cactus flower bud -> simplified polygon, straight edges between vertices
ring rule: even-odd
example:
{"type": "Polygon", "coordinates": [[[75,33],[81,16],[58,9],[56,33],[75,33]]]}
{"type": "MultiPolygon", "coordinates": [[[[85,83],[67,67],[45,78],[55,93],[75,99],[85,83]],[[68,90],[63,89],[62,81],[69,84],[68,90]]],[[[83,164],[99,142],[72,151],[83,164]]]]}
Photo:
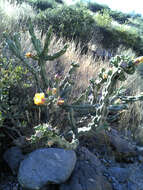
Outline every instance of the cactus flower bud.
{"type": "Polygon", "coordinates": [[[59,99],[57,102],[57,105],[63,105],[64,104],[64,100],[63,99],[59,99]]]}
{"type": "Polygon", "coordinates": [[[134,64],[136,65],[140,65],[139,64],[143,63],[143,56],[139,57],[134,60],[134,64]]]}
{"type": "Polygon", "coordinates": [[[31,58],[33,56],[32,53],[28,52],[24,55],[28,58],[31,58]]]}
{"type": "Polygon", "coordinates": [[[55,80],[60,80],[61,78],[62,77],[58,74],[57,74],[54,76],[55,80]]]}
{"type": "Polygon", "coordinates": [[[57,93],[57,89],[56,88],[52,88],[52,95],[55,95],[57,93]]]}

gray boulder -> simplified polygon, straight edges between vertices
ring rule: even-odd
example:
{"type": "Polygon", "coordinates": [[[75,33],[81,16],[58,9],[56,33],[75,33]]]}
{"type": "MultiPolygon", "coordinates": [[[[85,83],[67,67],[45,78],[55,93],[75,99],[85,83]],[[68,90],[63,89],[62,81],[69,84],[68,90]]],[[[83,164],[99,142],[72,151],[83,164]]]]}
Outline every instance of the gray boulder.
{"type": "Polygon", "coordinates": [[[22,187],[29,189],[39,189],[43,187],[48,184],[59,184],[65,182],[70,176],[75,166],[76,160],[76,156],[75,152],[71,150],[67,150],[56,148],[41,148],[43,149],[38,149],[29,154],[21,163],[19,169],[18,176],[18,180],[22,187]]]}
{"type": "Polygon", "coordinates": [[[3,158],[5,160],[12,171],[15,176],[17,174],[20,163],[24,158],[24,154],[23,156],[21,149],[20,148],[15,146],[16,147],[12,147],[10,148],[4,153],[3,158]]]}

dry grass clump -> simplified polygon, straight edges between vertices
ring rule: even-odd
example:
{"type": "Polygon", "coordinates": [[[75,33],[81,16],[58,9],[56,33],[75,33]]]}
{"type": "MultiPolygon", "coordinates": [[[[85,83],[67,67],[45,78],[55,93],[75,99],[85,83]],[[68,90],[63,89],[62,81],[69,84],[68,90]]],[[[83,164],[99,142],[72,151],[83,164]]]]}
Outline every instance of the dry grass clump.
{"type": "MultiPolygon", "coordinates": [[[[67,73],[72,62],[75,62],[79,64],[79,67],[73,78],[74,78],[75,84],[73,88],[72,95],[72,97],[76,97],[79,96],[80,93],[87,88],[89,84],[89,80],[93,78],[97,78],[98,73],[101,67],[109,67],[109,60],[103,61],[99,58],[95,60],[90,52],[86,54],[81,54],[81,50],[80,45],[78,46],[72,41],[73,42],[68,42],[68,46],[69,46],[65,54],[58,59],[54,61],[50,62],[47,63],[47,70],[48,76],[52,74],[53,76],[55,73],[59,73],[63,78],[67,73]]],[[[56,52],[63,47],[64,43],[64,42],[62,39],[56,40],[55,36],[52,41],[49,49],[51,54],[55,52],[56,52]]]]}
{"type": "Polygon", "coordinates": [[[31,18],[35,17],[35,13],[32,7],[26,3],[24,1],[23,3],[19,5],[15,2],[12,3],[8,0],[0,0],[0,18],[1,16],[0,23],[0,34],[5,31],[13,32],[18,31],[18,28],[22,27],[24,28],[27,21],[29,17],[31,18]]]}

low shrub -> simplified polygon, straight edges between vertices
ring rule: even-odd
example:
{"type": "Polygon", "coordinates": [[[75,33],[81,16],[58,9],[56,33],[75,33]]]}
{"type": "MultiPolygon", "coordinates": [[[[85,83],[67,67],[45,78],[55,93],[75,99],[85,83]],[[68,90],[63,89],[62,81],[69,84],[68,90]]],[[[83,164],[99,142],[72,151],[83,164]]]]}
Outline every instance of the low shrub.
{"type": "Polygon", "coordinates": [[[106,9],[105,9],[100,12],[96,13],[95,17],[94,15],[95,20],[100,27],[106,27],[104,28],[108,27],[111,27],[112,19],[110,15],[109,16],[109,11],[106,9]]]}
{"type": "MultiPolygon", "coordinates": [[[[72,40],[73,39],[77,41],[77,42],[81,41],[81,43],[85,44],[90,41],[93,35],[94,35],[94,31],[93,29],[95,25],[95,22],[91,15],[90,15],[86,9],[82,8],[74,8],[66,6],[63,6],[56,9],[49,9],[43,12],[41,12],[37,15],[36,20],[37,23],[40,30],[41,28],[44,33],[45,33],[50,25],[52,25],[54,33],[59,37],[64,37],[64,38],[72,40]]],[[[97,31],[95,28],[95,32],[97,31]]]]}
{"type": "Polygon", "coordinates": [[[55,8],[56,4],[56,1],[54,0],[26,0],[27,2],[28,3],[34,8],[37,10],[39,10],[43,11],[50,8],[55,8]]]}
{"type": "Polygon", "coordinates": [[[109,7],[107,5],[103,5],[102,3],[102,5],[95,2],[93,3],[94,2],[89,2],[87,6],[87,8],[91,10],[92,12],[96,12],[101,11],[105,9],[108,9],[109,11],[109,7]]]}

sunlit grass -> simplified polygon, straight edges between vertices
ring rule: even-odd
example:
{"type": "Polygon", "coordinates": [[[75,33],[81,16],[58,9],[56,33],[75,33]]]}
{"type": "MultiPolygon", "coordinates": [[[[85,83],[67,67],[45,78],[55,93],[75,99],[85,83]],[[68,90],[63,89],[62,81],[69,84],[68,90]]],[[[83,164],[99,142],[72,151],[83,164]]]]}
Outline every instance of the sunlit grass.
{"type": "Polygon", "coordinates": [[[6,30],[11,31],[15,30],[21,26],[29,17],[33,18],[35,15],[34,11],[31,6],[26,3],[21,3],[23,4],[19,5],[15,2],[16,3],[11,3],[10,1],[6,0],[0,0],[0,18],[1,16],[0,24],[1,26],[0,33],[6,30]]]}

